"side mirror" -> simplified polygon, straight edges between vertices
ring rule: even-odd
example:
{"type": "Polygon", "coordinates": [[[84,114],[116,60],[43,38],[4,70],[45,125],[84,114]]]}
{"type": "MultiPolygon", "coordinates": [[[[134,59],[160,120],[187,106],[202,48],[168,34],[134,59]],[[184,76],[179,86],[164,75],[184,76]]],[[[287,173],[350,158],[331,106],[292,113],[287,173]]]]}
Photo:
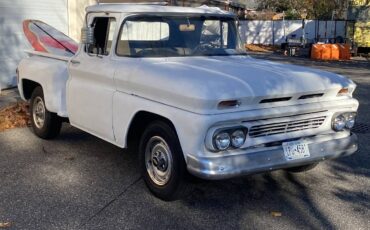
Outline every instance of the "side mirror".
{"type": "Polygon", "coordinates": [[[81,30],[81,42],[84,44],[89,45],[93,45],[94,43],[94,27],[83,27],[81,30]]]}

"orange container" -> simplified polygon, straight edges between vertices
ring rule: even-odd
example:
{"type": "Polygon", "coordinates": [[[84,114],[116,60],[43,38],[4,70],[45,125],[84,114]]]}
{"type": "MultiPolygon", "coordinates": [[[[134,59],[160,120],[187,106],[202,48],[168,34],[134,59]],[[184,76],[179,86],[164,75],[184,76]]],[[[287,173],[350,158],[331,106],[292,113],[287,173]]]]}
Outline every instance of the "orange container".
{"type": "Polygon", "coordinates": [[[349,44],[338,44],[340,53],[340,59],[343,60],[349,60],[351,59],[350,46],[349,44]]]}
{"type": "Polygon", "coordinates": [[[332,49],[330,44],[322,44],[321,47],[322,45],[321,59],[324,60],[331,60],[331,53],[332,49]]]}
{"type": "Polygon", "coordinates": [[[339,60],[340,58],[340,50],[338,45],[336,44],[331,44],[331,60],[339,60]]]}
{"type": "Polygon", "coordinates": [[[345,56],[346,60],[350,60],[351,58],[351,46],[352,45],[348,44],[343,45],[345,46],[345,56]]]}
{"type": "Polygon", "coordinates": [[[317,59],[317,60],[321,59],[322,47],[322,45],[320,44],[315,44],[312,46],[311,53],[311,58],[313,59],[317,59]]]}
{"type": "Polygon", "coordinates": [[[350,45],[348,44],[315,44],[312,46],[311,53],[311,57],[312,59],[321,60],[350,60],[351,56],[350,51],[350,45]]]}

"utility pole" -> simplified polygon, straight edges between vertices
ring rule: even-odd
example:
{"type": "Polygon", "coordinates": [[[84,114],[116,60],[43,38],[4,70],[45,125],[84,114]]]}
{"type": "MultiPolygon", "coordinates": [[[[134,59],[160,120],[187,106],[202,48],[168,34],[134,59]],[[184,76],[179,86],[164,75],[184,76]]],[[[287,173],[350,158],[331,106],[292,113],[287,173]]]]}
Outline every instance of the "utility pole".
{"type": "Polygon", "coordinates": [[[283,11],[283,27],[284,39],[286,43],[287,41],[286,32],[286,28],[285,15],[285,11],[283,11]]]}
{"type": "Polygon", "coordinates": [[[302,44],[304,49],[306,45],[306,39],[305,34],[306,36],[305,32],[306,33],[305,31],[306,21],[305,21],[307,17],[307,10],[305,9],[301,12],[302,24],[302,44]]]}

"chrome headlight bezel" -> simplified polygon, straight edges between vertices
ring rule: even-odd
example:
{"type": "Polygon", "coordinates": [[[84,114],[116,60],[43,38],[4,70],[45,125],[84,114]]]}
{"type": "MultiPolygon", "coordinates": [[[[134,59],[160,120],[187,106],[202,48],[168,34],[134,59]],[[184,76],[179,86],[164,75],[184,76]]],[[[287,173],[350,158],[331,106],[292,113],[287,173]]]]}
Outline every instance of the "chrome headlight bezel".
{"type": "Polygon", "coordinates": [[[215,131],[212,138],[213,148],[216,151],[225,151],[229,149],[236,149],[241,148],[244,144],[247,138],[248,129],[247,128],[242,126],[238,126],[238,127],[227,128],[219,129],[215,131]],[[227,134],[229,138],[229,143],[227,147],[223,147],[221,149],[219,145],[217,142],[217,137],[219,137],[221,135],[225,135],[227,134]],[[233,142],[233,136],[235,136],[238,132],[239,136],[242,136],[243,140],[237,144],[235,140],[233,142]],[[243,133],[243,135],[240,134],[243,133]]]}
{"type": "Polygon", "coordinates": [[[332,123],[332,129],[337,132],[348,130],[352,129],[354,127],[357,114],[356,112],[345,112],[343,113],[338,113],[333,116],[332,123]]]}

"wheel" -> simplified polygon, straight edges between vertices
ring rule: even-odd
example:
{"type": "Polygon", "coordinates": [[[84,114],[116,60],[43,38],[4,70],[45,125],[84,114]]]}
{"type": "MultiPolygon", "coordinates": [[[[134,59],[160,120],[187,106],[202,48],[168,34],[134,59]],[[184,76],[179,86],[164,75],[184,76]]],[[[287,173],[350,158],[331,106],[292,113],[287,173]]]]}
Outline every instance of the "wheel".
{"type": "Polygon", "coordinates": [[[54,113],[50,112],[46,109],[43,91],[41,87],[37,87],[33,92],[31,97],[30,106],[30,115],[31,125],[34,133],[39,137],[45,139],[51,139],[56,137],[60,132],[61,127],[62,123],[62,119],[54,113]]]}
{"type": "Polygon", "coordinates": [[[319,163],[314,163],[312,164],[311,164],[295,167],[284,169],[287,171],[292,173],[296,173],[305,172],[310,170],[316,167],[319,163]]]}
{"type": "Polygon", "coordinates": [[[186,165],[177,135],[173,128],[165,122],[161,121],[157,121],[152,123],[147,127],[140,140],[139,149],[141,169],[143,178],[148,188],[154,195],[163,200],[169,201],[179,199],[189,191],[189,185],[185,179],[187,174],[186,165]]]}

